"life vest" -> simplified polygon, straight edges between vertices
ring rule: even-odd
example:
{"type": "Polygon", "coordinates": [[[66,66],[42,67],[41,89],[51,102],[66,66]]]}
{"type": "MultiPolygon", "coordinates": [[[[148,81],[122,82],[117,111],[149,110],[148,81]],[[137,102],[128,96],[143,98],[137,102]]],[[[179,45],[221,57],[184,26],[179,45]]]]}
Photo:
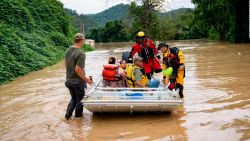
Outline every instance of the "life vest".
{"type": "Polygon", "coordinates": [[[137,86],[135,81],[135,77],[134,73],[136,69],[138,69],[142,72],[142,76],[141,83],[145,86],[149,85],[148,84],[148,80],[147,77],[144,72],[144,70],[137,66],[135,66],[133,67],[133,71],[132,80],[134,81],[135,85],[136,88],[137,86]]]}
{"type": "Polygon", "coordinates": [[[165,67],[172,67],[173,69],[173,76],[176,77],[177,77],[178,71],[178,69],[181,64],[180,65],[180,60],[178,56],[178,55],[180,51],[181,50],[176,47],[172,47],[174,48],[170,48],[170,54],[167,53],[169,52],[164,53],[163,56],[163,64],[167,66],[165,67]]]}
{"type": "Polygon", "coordinates": [[[148,38],[147,40],[146,38],[142,45],[140,45],[141,49],[141,51],[139,55],[139,56],[143,58],[143,61],[145,61],[150,58],[154,58],[155,54],[154,51],[151,46],[153,46],[148,42],[148,38]]]}
{"type": "Polygon", "coordinates": [[[121,77],[118,73],[119,65],[113,64],[108,64],[103,66],[104,68],[102,74],[104,80],[111,81],[116,81],[121,80],[121,77]]]}
{"type": "Polygon", "coordinates": [[[148,80],[146,75],[145,74],[143,69],[137,66],[129,66],[127,74],[128,83],[130,88],[132,88],[137,87],[134,73],[135,71],[135,70],[139,69],[143,74],[142,75],[141,83],[145,86],[149,85],[148,84],[148,80]]]}
{"type": "Polygon", "coordinates": [[[130,88],[133,88],[134,86],[134,81],[132,80],[133,68],[133,64],[126,64],[128,65],[125,70],[125,72],[127,76],[127,81],[129,85],[130,88]]]}

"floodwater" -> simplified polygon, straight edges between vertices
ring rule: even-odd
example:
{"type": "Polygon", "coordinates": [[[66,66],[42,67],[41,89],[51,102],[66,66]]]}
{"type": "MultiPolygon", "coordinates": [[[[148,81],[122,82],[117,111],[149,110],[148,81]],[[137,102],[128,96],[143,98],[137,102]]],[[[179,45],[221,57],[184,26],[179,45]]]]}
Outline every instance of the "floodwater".
{"type": "MultiPolygon", "coordinates": [[[[33,72],[26,76],[18,78],[11,83],[0,86],[0,141],[19,140],[31,140],[80,141],[84,140],[89,141],[104,141],[108,140],[115,141],[170,141],[174,140],[181,141],[227,141],[250,140],[250,88],[249,84],[250,80],[250,44],[232,44],[226,43],[201,41],[197,41],[185,41],[173,42],[170,44],[181,48],[185,54],[186,64],[185,90],[184,91],[185,99],[183,107],[170,114],[138,114],[134,115],[126,114],[121,115],[117,114],[93,115],[85,109],[83,118],[74,118],[70,121],[66,121],[64,118],[65,111],[70,97],[68,90],[64,87],[65,74],[65,70],[63,62],[36,72],[33,72]]],[[[109,55],[121,56],[121,52],[129,49],[129,45],[118,46],[110,44],[106,45],[99,45],[98,50],[87,53],[86,71],[88,75],[92,75],[95,81],[100,76],[103,64],[107,62],[109,55]]]]}

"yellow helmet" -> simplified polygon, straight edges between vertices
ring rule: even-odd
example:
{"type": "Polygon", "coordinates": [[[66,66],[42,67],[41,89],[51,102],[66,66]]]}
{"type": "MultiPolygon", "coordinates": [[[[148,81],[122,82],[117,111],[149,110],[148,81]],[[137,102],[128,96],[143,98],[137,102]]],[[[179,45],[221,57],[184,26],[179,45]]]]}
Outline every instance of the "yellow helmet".
{"type": "Polygon", "coordinates": [[[144,37],[145,35],[145,33],[141,31],[140,32],[139,31],[137,35],[140,37],[144,37]]]}

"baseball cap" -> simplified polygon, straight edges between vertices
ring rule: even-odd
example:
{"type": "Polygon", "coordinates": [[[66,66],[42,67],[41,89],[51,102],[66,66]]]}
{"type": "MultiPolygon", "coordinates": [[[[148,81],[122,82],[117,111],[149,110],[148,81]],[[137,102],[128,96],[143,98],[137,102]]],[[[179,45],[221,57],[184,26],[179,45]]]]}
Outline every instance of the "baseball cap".
{"type": "Polygon", "coordinates": [[[86,39],[85,38],[84,34],[80,33],[76,33],[74,37],[74,39],[78,40],[82,39],[86,39]]]}

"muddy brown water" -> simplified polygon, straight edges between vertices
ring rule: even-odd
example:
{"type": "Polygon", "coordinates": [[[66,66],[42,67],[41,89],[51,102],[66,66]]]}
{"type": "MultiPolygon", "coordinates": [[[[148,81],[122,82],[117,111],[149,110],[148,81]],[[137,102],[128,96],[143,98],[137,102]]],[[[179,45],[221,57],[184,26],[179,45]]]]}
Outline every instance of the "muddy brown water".
{"type": "MultiPolygon", "coordinates": [[[[63,62],[36,72],[33,72],[26,76],[18,78],[11,83],[0,86],[0,141],[17,140],[45,140],[66,141],[70,140],[103,141],[107,140],[118,141],[168,141],[172,140],[183,141],[227,141],[250,140],[250,88],[249,84],[250,80],[250,44],[240,44],[218,43],[202,41],[179,41],[170,44],[180,47],[184,52],[186,61],[185,96],[185,101],[183,107],[170,114],[137,114],[133,115],[127,114],[116,114],[94,115],[86,110],[84,110],[84,117],[77,119],[73,118],[70,122],[63,119],[70,96],[64,85],[65,75],[65,70],[63,62]]],[[[87,75],[92,75],[95,81],[100,75],[102,64],[107,62],[109,55],[121,56],[121,52],[130,49],[128,45],[116,48],[116,45],[104,45],[98,45],[98,50],[87,53],[87,58],[86,67],[87,75]]]]}

